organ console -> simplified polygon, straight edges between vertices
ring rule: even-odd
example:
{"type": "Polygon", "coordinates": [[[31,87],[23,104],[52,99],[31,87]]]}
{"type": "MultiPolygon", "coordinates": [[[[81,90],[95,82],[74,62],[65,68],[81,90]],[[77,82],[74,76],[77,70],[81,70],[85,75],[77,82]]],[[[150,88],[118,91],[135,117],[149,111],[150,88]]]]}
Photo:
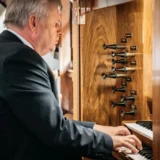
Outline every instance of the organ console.
{"type": "MultiPolygon", "coordinates": [[[[152,154],[145,157],[141,154],[145,154],[147,149],[152,151],[152,141],[153,143],[153,148],[154,160],[160,160],[160,154],[159,150],[160,146],[160,140],[159,136],[160,130],[160,111],[159,106],[160,84],[160,67],[159,62],[160,56],[159,52],[160,48],[159,42],[160,38],[160,0],[134,0],[130,2],[116,6],[108,7],[110,8],[105,7],[96,11],[93,8],[92,13],[86,13],[86,23],[80,29],[80,38],[79,38],[81,46],[80,51],[80,69],[78,68],[81,72],[80,74],[81,80],[80,86],[81,90],[78,94],[80,93],[80,109],[78,110],[78,114],[82,120],[87,120],[96,121],[97,123],[111,125],[119,125],[122,121],[126,122],[125,126],[129,127],[132,133],[138,135],[145,147],[143,152],[136,155],[128,154],[123,155],[119,160],[132,159],[138,160],[149,159],[153,159],[152,154]],[[154,142],[146,135],[147,131],[143,128],[142,132],[135,130],[140,125],[135,122],[136,128],[132,128],[132,124],[128,125],[129,121],[125,120],[149,120],[152,118],[148,114],[148,102],[147,97],[150,97],[154,107],[153,120],[154,142]],[[116,99],[121,96],[132,95],[129,91],[133,89],[137,91],[135,102],[131,101],[127,101],[127,102],[116,99]],[[129,72],[131,78],[119,78],[116,76],[121,72],[126,74],[126,67],[137,69],[132,76],[129,72]],[[106,73],[101,76],[107,80],[101,81],[103,80],[96,75],[98,69],[98,73],[106,73]],[[111,67],[117,73],[113,74],[109,74],[109,70],[111,67]],[[127,38],[127,44],[121,43],[122,38],[127,38]],[[132,103],[137,105],[136,109],[131,108],[132,103]],[[113,108],[107,106],[112,101],[113,108]],[[87,76],[89,72],[92,76],[87,76]],[[154,32],[151,31],[154,27],[154,32]],[[105,56],[100,56],[105,53],[105,56]],[[133,82],[128,83],[129,80],[133,82]],[[112,85],[114,88],[110,89],[112,85]],[[93,109],[93,104],[94,106],[94,112],[93,109]]],[[[81,7],[88,5],[90,7],[94,4],[98,4],[97,1],[102,2],[101,0],[95,0],[91,1],[81,0],[81,7]]],[[[117,1],[119,0],[107,0],[107,2],[117,1]]]]}

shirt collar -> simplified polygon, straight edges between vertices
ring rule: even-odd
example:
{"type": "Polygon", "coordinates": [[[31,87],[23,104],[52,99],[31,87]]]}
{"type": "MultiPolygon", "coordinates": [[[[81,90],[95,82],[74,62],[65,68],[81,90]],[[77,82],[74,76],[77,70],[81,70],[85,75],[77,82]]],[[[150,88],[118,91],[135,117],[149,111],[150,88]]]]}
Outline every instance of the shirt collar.
{"type": "Polygon", "coordinates": [[[34,49],[32,45],[20,35],[16,32],[10,29],[6,29],[18,37],[24,44],[33,49],[34,49]]]}

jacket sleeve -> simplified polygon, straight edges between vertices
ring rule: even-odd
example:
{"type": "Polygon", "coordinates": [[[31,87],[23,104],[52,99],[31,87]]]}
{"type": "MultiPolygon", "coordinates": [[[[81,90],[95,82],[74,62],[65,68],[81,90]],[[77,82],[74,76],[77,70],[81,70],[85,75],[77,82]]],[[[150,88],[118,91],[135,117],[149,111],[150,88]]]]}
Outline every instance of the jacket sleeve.
{"type": "Polygon", "coordinates": [[[85,127],[93,129],[93,128],[96,123],[94,122],[80,121],[74,121],[75,123],[84,127],[85,127]]]}
{"type": "Polygon", "coordinates": [[[43,60],[38,54],[29,48],[22,49],[13,55],[7,58],[3,66],[3,70],[5,81],[6,88],[5,93],[6,98],[9,105],[13,112],[25,126],[41,140],[46,146],[53,147],[58,147],[67,152],[70,153],[86,157],[92,157],[102,155],[111,155],[113,147],[113,143],[111,137],[108,135],[83,126],[76,123],[77,122],[66,119],[63,115],[61,109],[55,96],[51,89],[51,85],[48,76],[46,63],[43,60]]]}

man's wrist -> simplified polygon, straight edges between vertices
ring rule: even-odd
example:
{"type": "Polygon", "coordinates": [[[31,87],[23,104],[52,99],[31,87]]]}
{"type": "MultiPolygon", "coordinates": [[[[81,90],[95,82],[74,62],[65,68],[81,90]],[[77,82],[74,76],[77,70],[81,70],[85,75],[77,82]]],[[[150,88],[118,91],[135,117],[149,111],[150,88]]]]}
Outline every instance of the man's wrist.
{"type": "Polygon", "coordinates": [[[102,131],[104,126],[96,124],[95,124],[93,128],[95,130],[103,132],[102,131]]]}

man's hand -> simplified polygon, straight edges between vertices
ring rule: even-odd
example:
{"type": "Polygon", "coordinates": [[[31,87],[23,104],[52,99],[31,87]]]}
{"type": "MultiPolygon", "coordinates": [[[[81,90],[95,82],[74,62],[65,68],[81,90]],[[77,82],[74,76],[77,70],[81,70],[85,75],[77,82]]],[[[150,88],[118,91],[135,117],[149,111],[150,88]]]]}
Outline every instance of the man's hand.
{"type": "Polygon", "coordinates": [[[125,147],[129,149],[134,153],[138,153],[139,150],[142,150],[142,144],[140,140],[134,135],[131,135],[130,131],[125,127],[123,126],[112,127],[108,126],[96,125],[94,127],[95,130],[108,134],[112,137],[114,150],[119,150],[119,147],[125,147]]]}
{"type": "Polygon", "coordinates": [[[97,125],[97,123],[94,127],[95,130],[108,134],[111,136],[120,135],[127,136],[125,135],[130,135],[131,133],[130,132],[126,127],[122,126],[113,127],[111,126],[107,126],[97,125]]]}
{"type": "Polygon", "coordinates": [[[141,151],[142,149],[142,144],[140,140],[134,135],[130,135],[126,136],[111,136],[113,141],[113,146],[114,150],[118,151],[120,147],[125,147],[131,150],[133,154],[134,153],[138,153],[140,149],[141,151]]]}

